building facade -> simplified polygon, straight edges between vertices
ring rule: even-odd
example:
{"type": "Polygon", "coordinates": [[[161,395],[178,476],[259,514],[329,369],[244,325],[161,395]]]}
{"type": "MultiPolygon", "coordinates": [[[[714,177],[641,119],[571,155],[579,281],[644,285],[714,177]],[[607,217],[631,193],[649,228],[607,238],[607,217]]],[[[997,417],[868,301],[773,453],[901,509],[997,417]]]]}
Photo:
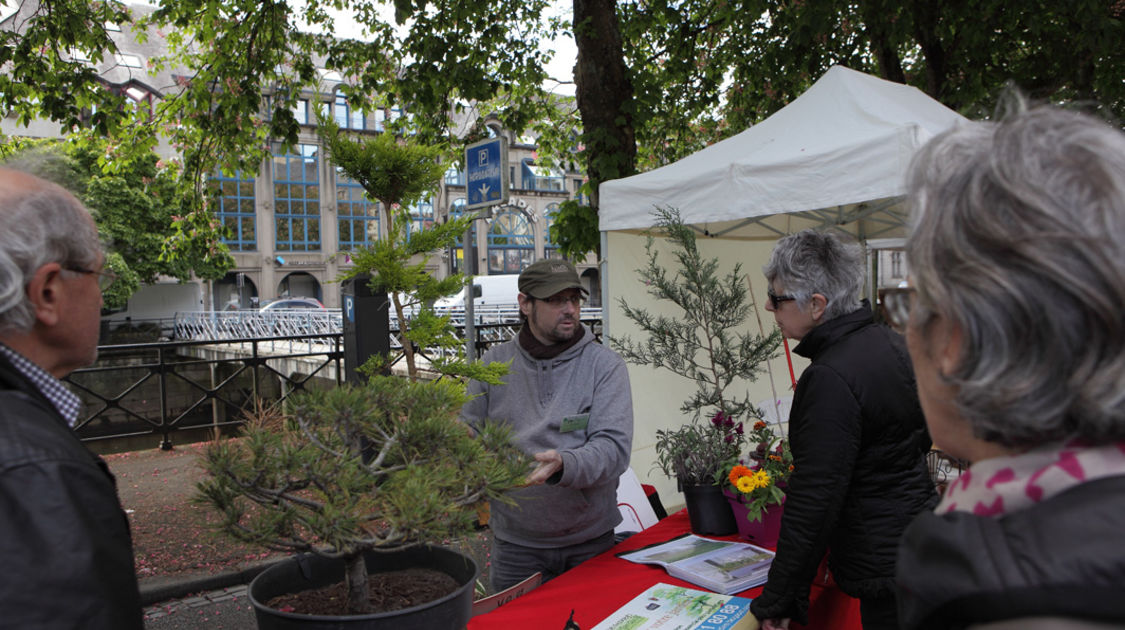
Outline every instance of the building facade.
{"type": "MultiPolygon", "coordinates": [[[[256,173],[240,173],[230,177],[217,173],[211,177],[218,196],[214,211],[227,229],[227,242],[236,264],[223,279],[212,282],[197,281],[194,290],[199,310],[253,309],[280,297],[315,297],[329,307],[340,306],[340,285],[334,281],[351,266],[349,252],[374,242],[381,234],[379,206],[366,198],[363,189],[328,161],[316,129],[317,111],[329,114],[341,128],[360,136],[384,133],[388,123],[405,114],[401,110],[386,108],[357,109],[346,101],[338,74],[322,68],[320,93],[305,93],[292,111],[301,125],[298,143],[286,152],[277,142],[256,173]]],[[[440,277],[455,272],[489,275],[518,273],[535,260],[559,255],[548,231],[560,203],[578,196],[585,177],[580,173],[552,171],[537,165],[534,139],[515,137],[497,120],[485,121],[492,135],[506,138],[509,149],[509,202],[489,209],[487,216],[476,221],[469,241],[431,258],[431,271],[440,277]]],[[[88,60],[75,50],[72,59],[97,68],[106,88],[125,95],[138,107],[151,107],[187,73],[175,69],[153,70],[149,60],[166,53],[165,36],[153,29],[142,44],[127,27],[107,26],[119,52],[112,59],[88,60]]],[[[420,229],[462,213],[466,200],[465,173],[451,167],[433,196],[409,209],[412,229],[420,229]]],[[[5,134],[38,137],[60,137],[64,131],[56,124],[41,120],[20,126],[12,116],[0,118],[0,128],[5,134]]],[[[595,301],[600,295],[598,271],[594,264],[581,264],[579,268],[595,301]]],[[[15,29],[33,8],[25,4],[15,15],[0,16],[0,28],[15,29]]],[[[129,8],[137,15],[154,11],[153,7],[135,4],[129,8]]],[[[154,313],[149,309],[141,317],[170,317],[172,313],[154,313]]],[[[174,155],[170,147],[161,144],[159,150],[166,155],[174,155]]],[[[136,303],[152,304],[142,296],[136,303]]]]}

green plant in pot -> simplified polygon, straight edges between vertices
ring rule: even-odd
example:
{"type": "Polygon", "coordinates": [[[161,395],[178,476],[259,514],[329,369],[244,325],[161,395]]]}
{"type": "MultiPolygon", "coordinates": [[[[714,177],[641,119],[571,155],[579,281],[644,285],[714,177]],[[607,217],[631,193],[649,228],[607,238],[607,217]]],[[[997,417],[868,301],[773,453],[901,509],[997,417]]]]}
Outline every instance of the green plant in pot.
{"type": "Polygon", "coordinates": [[[280,407],[256,409],[239,439],[215,441],[206,451],[204,465],[210,477],[200,484],[200,499],[222,513],[224,530],[238,539],[278,550],[308,553],[295,561],[267,569],[250,586],[259,626],[292,627],[337,628],[346,627],[457,629],[467,622],[477,570],[470,559],[425,543],[470,533],[478,517],[478,507],[523,483],[533,462],[511,443],[507,430],[488,425],[474,436],[456,418],[466,398],[463,376],[498,383],[507,367],[466,361],[448,318],[436,316],[427,303],[464,286],[463,277],[438,281],[425,272],[427,256],[452,244],[467,227],[467,218],[407,234],[408,216],[393,210],[408,205],[434,188],[445,169],[437,162],[438,150],[395,139],[386,134],[366,143],[350,140],[326,120],[321,130],[337,164],[384,205],[387,237],[352,255],[355,265],[347,277],[369,273],[371,288],[387,292],[398,315],[408,359],[414,348],[435,348],[428,379],[411,357],[408,377],[385,375],[388,357],[374,357],[361,368],[368,382],[294,395],[280,407]],[[405,569],[418,562],[438,562],[455,580],[452,595],[456,609],[438,619],[431,607],[410,607],[411,622],[380,611],[370,587],[386,568],[405,569]],[[278,610],[256,600],[258,592],[287,593],[280,584],[292,579],[307,589],[342,583],[346,595],[338,612],[310,615],[278,610]]]}
{"type": "MultiPolygon", "coordinates": [[[[752,402],[745,388],[757,378],[780,344],[780,333],[753,334],[740,330],[750,315],[747,280],[738,263],[726,274],[720,273],[718,258],[703,258],[698,248],[693,230],[684,224],[677,209],[657,209],[655,231],[669,243],[674,265],[663,266],[652,235],[646,245],[647,264],[636,272],[653,298],[675,306],[676,316],[654,314],[645,309],[632,307],[619,298],[624,315],[639,327],[644,336],[643,341],[611,336],[609,341],[627,362],[666,369],[696,383],[696,391],[679,407],[689,420],[678,428],[656,431],[657,466],[667,475],[676,478],[678,487],[685,492],[691,517],[692,493],[702,492],[718,505],[727,506],[721,490],[732,465],[737,464],[744,438],[743,421],[761,419],[761,413],[752,402]]],[[[733,532],[733,517],[715,527],[733,532]]]]}

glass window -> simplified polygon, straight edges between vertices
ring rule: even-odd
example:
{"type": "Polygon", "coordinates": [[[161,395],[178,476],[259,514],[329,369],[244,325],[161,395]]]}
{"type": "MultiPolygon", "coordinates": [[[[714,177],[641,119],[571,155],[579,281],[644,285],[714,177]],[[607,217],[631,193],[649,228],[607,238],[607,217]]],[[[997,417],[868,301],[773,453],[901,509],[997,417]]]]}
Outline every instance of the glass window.
{"type": "Polygon", "coordinates": [[[136,55],[123,53],[117,53],[115,56],[117,63],[122,66],[133,68],[143,68],[143,63],[140,57],[136,55]]]}
{"type": "MultiPolygon", "coordinates": [[[[456,273],[468,273],[469,267],[465,267],[466,255],[464,249],[464,237],[462,234],[457,240],[452,249],[453,271],[456,273]]],[[[465,213],[465,207],[467,203],[465,198],[458,198],[451,203],[449,215],[450,219],[459,218],[465,213]]],[[[475,244],[476,240],[476,221],[474,221],[470,229],[470,244],[475,244]]],[[[473,256],[471,247],[469,256],[473,256]]]]}
{"type": "Polygon", "coordinates": [[[534,239],[530,224],[526,215],[518,209],[507,207],[497,212],[490,225],[488,236],[489,273],[519,273],[534,261],[534,239]]]}
{"type": "Polygon", "coordinates": [[[545,227],[544,238],[544,254],[546,258],[563,258],[558,249],[558,245],[552,240],[550,229],[554,223],[559,209],[559,204],[555,203],[551,203],[544,210],[545,227]]]}
{"type": "Polygon", "coordinates": [[[336,124],[343,128],[361,130],[365,129],[365,117],[363,112],[351,108],[342,89],[337,89],[335,98],[334,117],[336,124]]]}
{"type": "Polygon", "coordinates": [[[380,236],[380,205],[368,199],[362,186],[350,178],[337,168],[337,184],[336,188],[339,244],[339,250],[360,248],[377,241],[380,236]]]}
{"type": "Polygon", "coordinates": [[[321,249],[319,195],[320,197],[318,145],[297,144],[293,153],[281,153],[279,145],[275,143],[273,148],[272,171],[273,175],[276,231],[275,249],[279,251],[313,251],[321,249]]]}
{"type": "Polygon", "coordinates": [[[224,241],[232,251],[256,251],[256,220],[254,180],[237,173],[234,177],[225,177],[220,173],[211,177],[211,183],[217,194],[218,207],[217,216],[227,231],[224,241]]]}
{"type": "Polygon", "coordinates": [[[294,104],[292,110],[294,117],[299,124],[309,124],[309,101],[306,99],[299,99],[294,104]]]}
{"type": "Polygon", "coordinates": [[[434,212],[432,200],[428,199],[424,199],[419,202],[408,209],[410,220],[407,226],[407,239],[413,231],[424,230],[433,225],[434,219],[434,212]]]}

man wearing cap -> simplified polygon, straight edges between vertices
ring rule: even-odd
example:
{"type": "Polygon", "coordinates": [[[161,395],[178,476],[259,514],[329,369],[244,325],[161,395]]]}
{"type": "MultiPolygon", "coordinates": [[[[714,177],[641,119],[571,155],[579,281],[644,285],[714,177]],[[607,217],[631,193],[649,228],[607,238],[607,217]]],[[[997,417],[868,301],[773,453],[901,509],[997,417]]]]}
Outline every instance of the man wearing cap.
{"type": "Polygon", "coordinates": [[[477,396],[462,409],[461,418],[472,427],[486,418],[509,425],[515,442],[535,459],[538,465],[529,473],[527,486],[511,493],[516,505],[493,501],[490,520],[493,536],[490,574],[493,588],[499,592],[540,571],[545,581],[610,548],[614,542],[614,527],[622,520],[615,501],[618,478],[628,468],[633,430],[631,395],[625,363],[616,353],[594,340],[593,334],[580,323],[580,309],[586,292],[574,267],[564,260],[551,259],[535,262],[520,274],[518,299],[524,324],[518,336],[487,351],[484,362],[512,362],[504,385],[492,386],[476,381],[470,382],[469,393],[477,396]]]}

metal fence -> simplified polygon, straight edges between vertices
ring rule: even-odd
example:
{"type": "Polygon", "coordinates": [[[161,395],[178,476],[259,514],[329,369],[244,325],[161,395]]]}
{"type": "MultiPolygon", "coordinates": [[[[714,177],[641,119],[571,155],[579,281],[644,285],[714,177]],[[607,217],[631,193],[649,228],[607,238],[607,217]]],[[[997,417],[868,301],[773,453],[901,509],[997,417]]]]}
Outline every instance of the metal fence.
{"type": "MultiPolygon", "coordinates": [[[[344,335],[337,331],[290,335],[234,336],[247,329],[230,326],[239,320],[235,311],[223,317],[206,318],[215,338],[99,346],[99,361],[93,366],[75,371],[64,379],[83,401],[83,410],[75,429],[81,440],[89,443],[132,442],[169,449],[176,433],[193,432],[183,442],[205,439],[212,430],[228,430],[241,424],[245,414],[257,401],[278,402],[299,391],[339,385],[344,379],[344,335]]],[[[481,323],[475,326],[477,357],[492,345],[512,338],[520,330],[518,322],[481,323]]],[[[278,327],[259,330],[286,330],[291,326],[316,326],[320,317],[301,317],[298,325],[293,318],[242,318],[242,324],[253,328],[268,323],[278,327]]],[[[392,369],[402,370],[403,357],[397,329],[393,331],[392,369]]],[[[600,342],[601,318],[582,319],[600,342]]],[[[423,361],[433,356],[431,350],[414,348],[423,361]]],[[[463,321],[456,323],[463,339],[463,321]]]]}

